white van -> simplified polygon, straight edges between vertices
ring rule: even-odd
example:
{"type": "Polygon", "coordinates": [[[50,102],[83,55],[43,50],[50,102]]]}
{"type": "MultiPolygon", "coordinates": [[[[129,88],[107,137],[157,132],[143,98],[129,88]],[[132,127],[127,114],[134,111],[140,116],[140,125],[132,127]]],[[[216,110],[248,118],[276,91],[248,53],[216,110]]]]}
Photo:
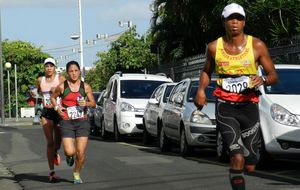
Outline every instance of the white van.
{"type": "Polygon", "coordinates": [[[107,85],[105,99],[103,107],[103,115],[104,117],[102,125],[101,134],[103,138],[107,138],[107,132],[113,132],[115,141],[120,141],[122,135],[126,135],[143,132],[143,125],[142,120],[145,108],[149,98],[156,87],[163,83],[172,82],[170,78],[163,74],[154,74],[128,73],[116,72],[110,79],[107,85]]]}

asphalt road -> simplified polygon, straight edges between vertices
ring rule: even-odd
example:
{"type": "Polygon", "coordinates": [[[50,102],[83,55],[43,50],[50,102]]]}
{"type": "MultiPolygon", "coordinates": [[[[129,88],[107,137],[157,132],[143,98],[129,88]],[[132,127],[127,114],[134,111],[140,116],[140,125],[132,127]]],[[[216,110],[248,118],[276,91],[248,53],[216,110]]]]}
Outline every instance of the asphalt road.
{"type": "MultiPolygon", "coordinates": [[[[80,185],[74,185],[72,182],[72,169],[66,165],[62,149],[60,152],[62,159],[62,164],[56,168],[57,173],[60,177],[60,182],[53,184],[48,183],[48,171],[46,155],[46,143],[41,126],[28,126],[0,127],[0,189],[26,189],[30,190],[53,189],[65,190],[82,189],[133,190],[137,189],[142,190],[187,190],[191,189],[206,190],[230,190],[228,178],[228,164],[221,164],[216,161],[214,150],[197,150],[194,154],[189,157],[184,157],[179,156],[178,148],[174,148],[171,152],[162,154],[155,145],[146,147],[141,145],[139,138],[132,138],[120,143],[116,143],[112,141],[103,141],[99,138],[92,137],[89,142],[85,166],[82,170],[81,175],[84,183],[80,185]]],[[[293,190],[300,189],[300,163],[296,160],[277,160],[269,164],[265,169],[256,171],[253,175],[246,175],[247,189],[254,190],[293,190]]]]}

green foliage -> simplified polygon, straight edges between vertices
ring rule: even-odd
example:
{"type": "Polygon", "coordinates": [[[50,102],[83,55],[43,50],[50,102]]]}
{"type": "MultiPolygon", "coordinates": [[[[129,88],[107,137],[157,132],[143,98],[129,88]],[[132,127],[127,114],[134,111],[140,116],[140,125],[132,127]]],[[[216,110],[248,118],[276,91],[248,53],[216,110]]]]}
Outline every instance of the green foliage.
{"type": "Polygon", "coordinates": [[[245,32],[251,35],[253,35],[274,46],[293,43],[292,36],[299,35],[300,29],[300,5],[299,0],[255,0],[251,1],[245,0],[226,0],[210,1],[188,0],[178,0],[174,1],[168,0],[154,0],[153,5],[153,14],[151,26],[151,34],[153,37],[153,45],[158,46],[160,50],[162,63],[173,62],[180,59],[205,52],[206,46],[209,42],[224,34],[224,30],[221,18],[221,12],[226,4],[234,2],[241,4],[244,8],[246,13],[246,25],[245,32]]]}
{"type": "MultiPolygon", "coordinates": [[[[2,42],[3,50],[3,66],[6,62],[10,62],[12,64],[12,68],[10,70],[10,81],[11,97],[12,107],[16,106],[15,105],[15,82],[14,65],[18,66],[17,67],[17,87],[19,107],[28,107],[26,100],[26,96],[29,90],[32,85],[36,86],[38,76],[42,75],[44,71],[43,66],[43,62],[45,58],[49,57],[49,55],[41,51],[41,48],[37,48],[33,45],[27,42],[19,41],[10,41],[6,40],[2,42]]],[[[8,109],[8,97],[7,85],[4,85],[5,91],[5,101],[7,106],[6,109],[8,109]]],[[[4,84],[7,84],[7,73],[5,70],[4,84]]]]}
{"type": "Polygon", "coordinates": [[[108,81],[112,74],[119,70],[140,70],[145,68],[149,68],[154,65],[155,59],[155,54],[151,53],[150,48],[151,36],[144,36],[140,37],[136,31],[136,27],[134,26],[121,35],[118,39],[110,44],[110,49],[106,52],[98,52],[97,57],[99,57],[99,60],[95,62],[95,68],[87,72],[85,76],[85,81],[90,84],[95,91],[105,88],[108,81]]]}

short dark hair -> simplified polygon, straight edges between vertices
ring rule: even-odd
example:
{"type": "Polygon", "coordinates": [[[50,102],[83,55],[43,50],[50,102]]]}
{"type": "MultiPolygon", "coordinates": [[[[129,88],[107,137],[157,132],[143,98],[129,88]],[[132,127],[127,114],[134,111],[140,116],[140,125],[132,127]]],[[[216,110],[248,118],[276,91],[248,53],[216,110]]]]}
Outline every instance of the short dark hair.
{"type": "Polygon", "coordinates": [[[76,65],[80,71],[80,67],[78,62],[74,61],[69,61],[66,66],[66,70],[68,71],[71,65],[76,65]]]}

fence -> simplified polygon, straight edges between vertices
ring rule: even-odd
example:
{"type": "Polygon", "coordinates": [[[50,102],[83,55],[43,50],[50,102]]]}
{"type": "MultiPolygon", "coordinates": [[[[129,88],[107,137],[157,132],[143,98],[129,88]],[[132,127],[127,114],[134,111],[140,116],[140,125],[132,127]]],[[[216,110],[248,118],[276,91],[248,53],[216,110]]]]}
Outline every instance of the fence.
{"type": "MultiPolygon", "coordinates": [[[[153,69],[152,68],[152,72],[163,73],[165,73],[170,76],[173,80],[174,81],[179,81],[185,78],[192,77],[198,77],[200,71],[203,67],[205,62],[205,56],[206,55],[203,54],[195,56],[187,58],[186,58],[177,62],[159,65],[157,68],[153,69]]],[[[269,49],[270,54],[275,65],[276,64],[300,64],[300,43],[292,45],[278,47],[270,48],[269,49]]]]}

